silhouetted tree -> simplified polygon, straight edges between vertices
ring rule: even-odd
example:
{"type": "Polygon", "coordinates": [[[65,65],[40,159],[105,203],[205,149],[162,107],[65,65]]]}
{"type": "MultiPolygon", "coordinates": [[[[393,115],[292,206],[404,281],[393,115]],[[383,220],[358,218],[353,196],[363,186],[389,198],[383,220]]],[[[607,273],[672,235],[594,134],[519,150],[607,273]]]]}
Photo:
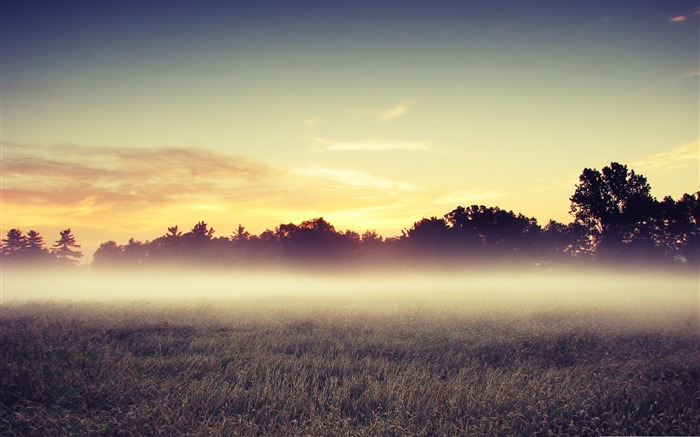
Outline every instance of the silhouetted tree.
{"type": "Polygon", "coordinates": [[[313,219],[304,221],[299,225],[298,229],[306,229],[318,232],[323,234],[330,235],[336,232],[334,226],[321,217],[313,219]]]}
{"type": "Polygon", "coordinates": [[[236,242],[241,242],[250,240],[251,236],[251,234],[247,231],[245,229],[240,223],[235,231],[234,229],[231,239],[236,242]]]}
{"type": "Polygon", "coordinates": [[[2,240],[3,245],[2,248],[2,256],[4,261],[11,262],[19,262],[24,260],[24,256],[27,249],[27,238],[19,228],[9,229],[6,238],[2,240]]]}
{"type": "Polygon", "coordinates": [[[183,253],[184,242],[184,238],[181,231],[178,230],[178,226],[167,227],[167,232],[163,235],[151,241],[148,245],[148,258],[149,263],[169,263],[181,261],[183,253]]]}
{"type": "Polygon", "coordinates": [[[292,236],[293,236],[297,229],[296,225],[292,223],[286,224],[280,224],[275,230],[275,238],[280,241],[290,240],[292,236]]]}
{"type": "Polygon", "coordinates": [[[214,229],[209,227],[206,222],[200,221],[193,226],[193,228],[182,236],[183,247],[182,252],[189,264],[195,264],[202,263],[206,264],[211,263],[214,257],[213,252],[215,245],[213,239],[214,229]]]}
{"type": "Polygon", "coordinates": [[[34,263],[39,263],[44,264],[53,260],[48,250],[45,246],[44,238],[37,232],[33,230],[30,230],[27,235],[26,255],[27,261],[34,263]]]}
{"type": "Polygon", "coordinates": [[[297,226],[291,225],[280,225],[280,231],[285,234],[288,242],[287,249],[296,256],[306,259],[313,258],[320,260],[339,255],[342,244],[342,235],[336,232],[335,228],[328,222],[321,217],[305,221],[297,226]]]}
{"type": "Polygon", "coordinates": [[[424,218],[414,223],[412,227],[406,231],[406,237],[419,243],[428,245],[445,240],[448,234],[448,226],[444,219],[433,216],[429,218],[424,218]]]}
{"type": "Polygon", "coordinates": [[[428,218],[424,218],[414,223],[410,229],[403,231],[403,238],[408,244],[414,256],[418,255],[422,258],[434,258],[441,253],[447,255],[450,248],[451,239],[447,222],[442,218],[433,217],[428,218]]]}
{"type": "Polygon", "coordinates": [[[215,231],[213,228],[208,228],[207,222],[201,221],[194,225],[190,232],[184,235],[187,237],[190,237],[195,240],[200,241],[207,240],[211,240],[212,237],[215,231]]]}
{"type": "Polygon", "coordinates": [[[542,251],[543,257],[550,260],[561,259],[565,257],[583,257],[591,254],[587,230],[577,223],[563,224],[551,219],[542,230],[539,238],[542,251]]]}
{"type": "Polygon", "coordinates": [[[591,238],[591,242],[597,252],[608,254],[618,254],[625,245],[637,240],[643,240],[652,225],[652,212],[654,201],[650,194],[650,187],[645,177],[637,174],[624,165],[614,162],[601,171],[585,168],[579,178],[580,182],[571,198],[571,212],[575,217],[575,221],[587,229],[591,238]]]}
{"type": "Polygon", "coordinates": [[[182,236],[182,232],[178,231],[178,227],[177,225],[172,227],[168,227],[168,233],[166,233],[165,237],[171,239],[176,239],[181,237],[182,236]]]}
{"type": "Polygon", "coordinates": [[[366,259],[370,258],[375,260],[382,255],[383,249],[386,245],[384,243],[384,238],[375,231],[377,230],[367,230],[360,236],[359,247],[359,251],[361,256],[366,259]]]}
{"type": "MultiPolygon", "coordinates": [[[[639,259],[639,255],[673,258],[696,264],[700,261],[700,193],[686,194],[678,202],[667,196],[662,203],[652,198],[647,180],[617,162],[600,171],[585,168],[570,200],[574,221],[568,224],[551,221],[542,229],[535,219],[498,208],[481,205],[459,206],[441,218],[431,217],[416,221],[410,229],[404,229],[401,236],[384,239],[374,231],[367,231],[362,235],[350,230],[338,232],[335,227],[321,217],[305,221],[297,225],[293,223],[281,224],[273,230],[268,229],[258,235],[251,235],[240,223],[229,237],[213,238],[214,230],[201,220],[185,235],[175,225],[164,235],[146,243],[131,239],[125,247],[111,241],[102,244],[95,254],[95,264],[125,263],[140,264],[166,260],[189,264],[204,262],[208,264],[245,265],[251,262],[287,262],[312,264],[361,259],[373,263],[381,259],[394,260],[428,259],[442,263],[449,261],[464,262],[469,256],[476,260],[515,259],[538,262],[571,257],[586,258],[592,254],[619,255],[621,259],[639,259]]],[[[30,241],[14,228],[2,242],[3,258],[26,252],[28,247],[42,248],[43,243],[38,233],[31,233],[30,241]]],[[[60,259],[73,261],[69,247],[78,247],[68,230],[52,251],[60,259]]]]}
{"type": "Polygon", "coordinates": [[[655,239],[658,245],[668,256],[677,260],[697,264],[700,260],[700,191],[693,194],[685,194],[676,202],[668,195],[659,205],[657,218],[658,224],[655,239]]]}
{"type": "Polygon", "coordinates": [[[124,264],[124,247],[111,240],[100,244],[93,256],[93,265],[97,267],[112,267],[124,264]]]}
{"type": "Polygon", "coordinates": [[[144,243],[140,241],[133,238],[130,238],[127,244],[122,247],[123,257],[124,263],[132,265],[140,265],[145,263],[148,257],[149,253],[149,242],[144,243]]]}
{"type": "Polygon", "coordinates": [[[60,239],[56,241],[51,250],[51,252],[56,258],[59,263],[65,265],[74,265],[78,263],[78,259],[83,257],[82,251],[74,250],[81,247],[81,245],[77,244],[70,228],[60,232],[60,239]]]}
{"type": "Polygon", "coordinates": [[[264,244],[268,246],[273,246],[277,243],[279,235],[279,228],[274,229],[276,230],[267,229],[255,238],[260,241],[264,244]]]}
{"type": "Polygon", "coordinates": [[[267,229],[257,236],[251,237],[249,244],[253,256],[258,260],[263,260],[267,262],[277,262],[281,255],[280,243],[278,238],[279,236],[279,230],[277,227],[275,230],[267,229]]]}
{"type": "Polygon", "coordinates": [[[359,233],[351,230],[346,230],[340,234],[344,238],[342,238],[345,242],[349,244],[351,249],[355,248],[355,249],[359,248],[359,245],[361,241],[361,237],[359,233]]]}
{"type": "Polygon", "coordinates": [[[363,245],[376,245],[381,244],[385,239],[374,230],[367,230],[363,233],[361,237],[361,241],[363,245]]]}
{"type": "Polygon", "coordinates": [[[37,232],[33,230],[30,230],[27,235],[27,249],[31,251],[41,252],[46,250],[45,245],[44,238],[37,232]]]}
{"type": "Polygon", "coordinates": [[[450,226],[450,230],[456,243],[462,247],[472,251],[477,250],[501,255],[518,253],[523,254],[533,253],[539,234],[541,230],[535,219],[525,217],[521,214],[516,215],[511,211],[506,211],[496,207],[487,207],[483,205],[473,205],[467,208],[460,206],[444,216],[450,226]]]}

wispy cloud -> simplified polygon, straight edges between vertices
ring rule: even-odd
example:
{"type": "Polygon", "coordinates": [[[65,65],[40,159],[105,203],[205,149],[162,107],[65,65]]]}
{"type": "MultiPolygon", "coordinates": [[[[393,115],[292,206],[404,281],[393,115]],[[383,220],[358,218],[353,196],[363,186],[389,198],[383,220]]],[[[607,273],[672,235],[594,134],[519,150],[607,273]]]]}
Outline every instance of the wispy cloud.
{"type": "Polygon", "coordinates": [[[334,180],[346,185],[368,187],[366,186],[390,190],[400,191],[413,190],[417,187],[408,183],[395,181],[374,176],[367,173],[352,169],[334,169],[319,167],[309,167],[307,168],[296,168],[292,170],[293,173],[306,176],[334,180]]]}
{"type": "MultiPolygon", "coordinates": [[[[437,185],[423,185],[409,173],[401,180],[356,168],[299,165],[291,169],[278,167],[250,158],[208,150],[189,148],[139,148],[95,147],[76,145],[41,146],[3,143],[2,176],[3,226],[38,226],[38,231],[50,226],[65,226],[80,230],[85,253],[92,253],[99,243],[108,239],[126,242],[129,237],[155,238],[169,226],[180,225],[183,229],[199,220],[205,220],[217,230],[217,235],[225,235],[241,223],[256,233],[283,223],[298,222],[322,215],[340,229],[364,230],[372,227],[391,236],[420,218],[444,213],[457,205],[484,204],[493,205],[498,198],[508,196],[507,192],[474,188],[457,191],[437,185]],[[92,241],[88,241],[86,229],[90,229],[92,241]]],[[[376,142],[370,148],[365,142],[362,150],[424,149],[424,143],[376,142]]],[[[357,150],[356,146],[342,146],[339,150],[357,150]]]]}
{"type": "Polygon", "coordinates": [[[304,124],[309,127],[313,127],[317,125],[320,121],[318,118],[312,117],[310,118],[308,118],[303,121],[304,124]]]}
{"type": "Polygon", "coordinates": [[[654,154],[647,156],[631,163],[632,168],[641,170],[650,169],[655,169],[664,168],[671,169],[687,167],[693,164],[698,165],[700,161],[700,140],[695,140],[682,145],[667,151],[654,154]]]}
{"type": "Polygon", "coordinates": [[[683,75],[686,77],[699,77],[700,75],[700,70],[695,69],[697,70],[692,70],[688,71],[683,75]]]}
{"type": "Polygon", "coordinates": [[[4,143],[2,164],[3,184],[2,191],[3,201],[10,204],[41,207],[70,216],[94,215],[108,217],[115,214],[126,214],[156,209],[164,206],[211,197],[211,193],[232,191],[241,186],[248,186],[280,173],[277,169],[244,157],[225,155],[211,151],[179,148],[146,149],[128,148],[93,147],[76,145],[34,146],[4,143]]]}
{"type": "MultiPolygon", "coordinates": [[[[249,158],[207,150],[188,148],[159,148],[151,149],[83,146],[77,145],[39,146],[4,143],[2,166],[3,183],[1,192],[4,210],[4,225],[12,226],[30,223],[51,226],[90,227],[111,238],[128,237],[139,230],[159,228],[175,224],[185,225],[203,219],[216,223],[243,223],[249,226],[274,226],[284,221],[296,221],[345,211],[348,221],[353,210],[378,208],[374,217],[379,223],[390,218],[382,216],[396,212],[396,205],[406,199],[400,194],[410,192],[419,195],[414,201],[420,203],[420,191],[409,182],[397,181],[349,168],[337,169],[318,167],[287,169],[273,166],[249,158]]],[[[362,223],[338,223],[349,228],[364,227],[362,223]]],[[[368,212],[365,222],[372,221],[372,213],[368,212]]]]}
{"type": "Polygon", "coordinates": [[[394,118],[399,117],[407,113],[411,109],[413,105],[413,101],[406,101],[398,103],[396,106],[385,110],[380,114],[380,118],[384,121],[388,121],[394,118]]]}
{"type": "Polygon", "coordinates": [[[687,16],[683,15],[680,15],[678,16],[673,17],[668,21],[673,22],[684,22],[687,20],[687,16]]]}
{"type": "Polygon", "coordinates": [[[383,122],[387,122],[393,119],[404,115],[412,109],[414,105],[414,101],[410,100],[407,100],[400,102],[393,106],[388,108],[372,109],[351,109],[350,111],[355,114],[363,117],[378,120],[383,122]]]}
{"type": "Polygon", "coordinates": [[[317,147],[315,151],[383,151],[398,150],[419,151],[429,149],[431,143],[424,141],[408,141],[398,140],[376,139],[371,139],[356,141],[337,141],[320,138],[314,138],[317,147]]]}

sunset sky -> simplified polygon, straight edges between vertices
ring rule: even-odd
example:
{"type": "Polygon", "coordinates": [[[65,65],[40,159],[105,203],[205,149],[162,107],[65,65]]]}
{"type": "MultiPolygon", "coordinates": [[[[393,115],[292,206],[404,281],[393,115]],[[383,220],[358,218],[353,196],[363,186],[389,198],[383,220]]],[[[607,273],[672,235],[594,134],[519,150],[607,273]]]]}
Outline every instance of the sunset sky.
{"type": "Polygon", "coordinates": [[[394,2],[57,1],[2,1],[1,57],[2,233],[14,227],[39,230],[50,245],[64,228],[72,228],[88,259],[101,241],[153,240],[175,224],[186,231],[201,219],[215,227],[217,236],[230,235],[240,222],[252,233],[321,216],[341,230],[375,229],[386,236],[396,235],[422,217],[441,216],[459,205],[486,204],[536,217],[543,226],[549,219],[570,222],[569,199],[583,167],[601,168],[617,160],[647,177],[657,198],[699,190],[699,10],[697,1],[529,1],[394,2]]]}

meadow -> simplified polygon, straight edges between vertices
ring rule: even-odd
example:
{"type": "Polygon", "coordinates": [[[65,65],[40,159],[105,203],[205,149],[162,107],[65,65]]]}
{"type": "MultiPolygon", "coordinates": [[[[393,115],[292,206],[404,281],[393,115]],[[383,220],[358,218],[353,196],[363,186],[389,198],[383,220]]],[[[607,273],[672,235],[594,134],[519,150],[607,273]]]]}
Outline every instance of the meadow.
{"type": "Polygon", "coordinates": [[[692,279],[674,283],[642,279],[627,290],[603,289],[610,279],[570,283],[515,280],[500,288],[480,281],[446,288],[456,280],[446,280],[429,292],[427,281],[381,293],[381,286],[362,294],[329,291],[333,280],[325,281],[312,293],[241,295],[170,300],[140,299],[87,301],[39,299],[5,302],[0,313],[0,435],[164,435],[396,435],[700,435],[700,343],[696,286],[692,279]]]}

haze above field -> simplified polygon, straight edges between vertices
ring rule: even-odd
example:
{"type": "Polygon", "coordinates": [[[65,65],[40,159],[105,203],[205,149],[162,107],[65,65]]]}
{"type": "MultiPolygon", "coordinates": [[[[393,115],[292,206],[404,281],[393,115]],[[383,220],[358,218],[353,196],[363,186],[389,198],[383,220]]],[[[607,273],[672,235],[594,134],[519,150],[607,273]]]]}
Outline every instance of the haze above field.
{"type": "Polygon", "coordinates": [[[463,314],[500,316],[538,312],[553,312],[558,314],[588,312],[647,321],[669,323],[674,319],[690,321],[696,325],[700,319],[697,275],[692,273],[627,271],[623,273],[597,270],[544,271],[486,268],[479,271],[399,271],[344,275],[335,273],[311,274],[277,271],[239,273],[209,272],[102,272],[90,271],[33,275],[24,274],[20,271],[5,271],[2,278],[2,301],[7,305],[35,302],[98,302],[135,305],[156,308],[164,305],[193,306],[210,305],[213,311],[221,305],[236,307],[241,305],[270,313],[276,311],[297,311],[311,316],[329,311],[358,311],[362,312],[424,310],[463,314]]]}
{"type": "Polygon", "coordinates": [[[241,222],[252,232],[322,216],[341,229],[374,229],[390,237],[422,217],[439,216],[460,204],[497,205],[538,219],[568,221],[569,200],[581,169],[620,161],[648,177],[657,197],[696,191],[698,179],[698,14],[697,1],[493,2],[123,2],[28,1],[2,1],[2,234],[13,228],[38,229],[48,236],[72,227],[88,258],[101,242],[153,239],[175,224],[185,228],[202,219],[226,236],[241,222]]]}

